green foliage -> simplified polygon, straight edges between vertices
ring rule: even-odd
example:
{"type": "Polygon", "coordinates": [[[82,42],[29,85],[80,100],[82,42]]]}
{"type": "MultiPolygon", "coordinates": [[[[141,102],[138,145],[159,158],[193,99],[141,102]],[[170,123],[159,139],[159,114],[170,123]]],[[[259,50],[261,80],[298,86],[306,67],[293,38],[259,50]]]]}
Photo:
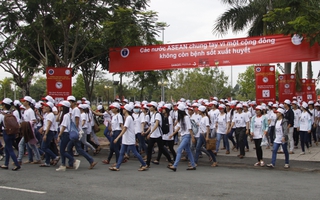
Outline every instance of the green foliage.
{"type": "Polygon", "coordinates": [[[33,79],[35,81],[31,84],[30,89],[30,96],[34,98],[36,101],[41,99],[42,97],[46,96],[47,92],[46,90],[47,80],[46,78],[42,76],[39,76],[33,79]]]}
{"type": "Polygon", "coordinates": [[[12,78],[7,78],[7,77],[0,81],[1,90],[0,88],[0,98],[1,100],[7,97],[13,99],[14,95],[14,91],[13,91],[11,86],[12,82],[12,78]]]}
{"type": "Polygon", "coordinates": [[[256,92],[255,87],[255,75],[254,66],[248,66],[245,72],[239,74],[238,77],[237,83],[239,86],[239,92],[236,98],[240,100],[246,100],[251,99],[251,100],[255,99],[256,92]]]}
{"type": "Polygon", "coordinates": [[[78,74],[76,78],[76,82],[73,84],[72,91],[73,96],[77,97],[75,98],[77,99],[81,99],[81,98],[86,96],[85,85],[84,80],[82,74],[78,74]]]}

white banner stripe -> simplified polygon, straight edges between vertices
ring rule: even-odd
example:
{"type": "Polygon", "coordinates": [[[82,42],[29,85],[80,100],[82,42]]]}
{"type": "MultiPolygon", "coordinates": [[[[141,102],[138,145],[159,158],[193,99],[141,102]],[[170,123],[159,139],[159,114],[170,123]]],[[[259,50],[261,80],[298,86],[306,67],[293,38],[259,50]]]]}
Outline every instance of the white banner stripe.
{"type": "Polygon", "coordinates": [[[4,189],[13,190],[19,191],[33,193],[40,194],[44,194],[47,192],[43,191],[30,190],[26,189],[16,188],[12,187],[0,186],[0,189],[4,189]]]}

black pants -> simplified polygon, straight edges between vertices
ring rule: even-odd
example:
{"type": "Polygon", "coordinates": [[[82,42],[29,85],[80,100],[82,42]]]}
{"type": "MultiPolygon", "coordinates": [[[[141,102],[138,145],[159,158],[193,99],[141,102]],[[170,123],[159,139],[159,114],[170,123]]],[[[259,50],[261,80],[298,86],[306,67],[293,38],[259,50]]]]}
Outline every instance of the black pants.
{"type": "Polygon", "coordinates": [[[256,155],[259,163],[261,160],[263,160],[263,154],[261,146],[261,143],[262,139],[254,139],[254,141],[256,149],[256,155]]]}
{"type": "Polygon", "coordinates": [[[246,133],[246,127],[238,127],[240,128],[236,128],[235,133],[236,139],[238,146],[240,149],[240,155],[243,155],[244,157],[245,153],[245,145],[244,140],[246,136],[247,138],[246,133]]]}
{"type": "Polygon", "coordinates": [[[163,149],[164,147],[162,137],[157,138],[153,138],[149,137],[151,138],[148,141],[148,145],[147,160],[146,164],[149,165],[150,165],[152,154],[152,149],[155,143],[157,143],[158,149],[159,149],[158,153],[158,157],[159,157],[159,153],[161,158],[161,153],[163,153],[166,157],[169,162],[173,161],[172,160],[168,152],[164,151],[163,149]]]}
{"type": "Polygon", "coordinates": [[[268,132],[270,141],[268,142],[271,144],[273,144],[274,140],[275,126],[270,126],[268,132]]]}
{"type": "MultiPolygon", "coordinates": [[[[165,140],[163,141],[169,148],[171,153],[172,153],[174,161],[176,158],[176,153],[174,149],[174,140],[165,140]]],[[[161,157],[162,153],[158,154],[157,160],[159,161],[161,157]]],[[[163,151],[165,151],[169,154],[168,150],[165,146],[163,149],[163,151]]]]}
{"type": "Polygon", "coordinates": [[[299,131],[297,131],[297,128],[294,128],[293,136],[294,142],[294,146],[298,146],[299,140],[299,131]]]}

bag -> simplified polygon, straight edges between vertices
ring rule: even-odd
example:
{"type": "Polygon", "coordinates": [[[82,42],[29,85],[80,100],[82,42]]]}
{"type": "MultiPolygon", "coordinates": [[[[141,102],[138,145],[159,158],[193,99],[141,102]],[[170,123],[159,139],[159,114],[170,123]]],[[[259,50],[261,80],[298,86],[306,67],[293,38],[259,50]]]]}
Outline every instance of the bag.
{"type": "Polygon", "coordinates": [[[198,128],[199,128],[197,124],[194,119],[190,119],[191,123],[191,127],[194,134],[197,134],[198,132],[198,128]]]}
{"type": "Polygon", "coordinates": [[[70,123],[69,138],[71,140],[79,140],[79,133],[78,129],[73,121],[70,119],[70,123]]]}
{"type": "Polygon", "coordinates": [[[2,123],[2,127],[3,125],[5,132],[6,130],[7,135],[19,134],[20,132],[20,126],[16,118],[13,114],[9,113],[1,113],[4,115],[4,119],[2,123]]]}
{"type": "Polygon", "coordinates": [[[161,114],[162,118],[162,124],[161,129],[163,134],[168,134],[169,132],[170,124],[169,126],[169,121],[168,117],[165,117],[165,116],[161,114]]]}
{"type": "Polygon", "coordinates": [[[208,138],[210,139],[206,140],[206,150],[216,150],[216,140],[217,142],[216,138],[208,138]]]}
{"type": "Polygon", "coordinates": [[[267,135],[263,135],[261,143],[260,147],[261,146],[269,146],[268,140],[266,136],[267,135]]]}

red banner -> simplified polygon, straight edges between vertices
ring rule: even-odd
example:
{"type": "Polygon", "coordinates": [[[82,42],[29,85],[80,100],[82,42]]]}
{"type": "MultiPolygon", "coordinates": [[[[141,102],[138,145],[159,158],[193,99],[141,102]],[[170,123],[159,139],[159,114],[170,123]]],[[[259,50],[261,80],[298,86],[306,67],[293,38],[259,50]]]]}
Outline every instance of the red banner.
{"type": "Polygon", "coordinates": [[[72,92],[71,82],[72,76],[72,70],[69,68],[55,68],[49,67],[46,69],[47,81],[47,95],[51,96],[58,102],[62,100],[67,98],[72,92]]]}
{"type": "Polygon", "coordinates": [[[283,74],[278,76],[278,80],[279,96],[279,102],[283,102],[287,99],[292,100],[293,98],[296,94],[295,74],[283,74]]]}
{"type": "Polygon", "coordinates": [[[316,99],[316,92],[315,87],[316,89],[315,85],[316,81],[313,79],[303,79],[301,80],[302,82],[302,89],[304,93],[303,100],[307,102],[311,100],[315,101],[316,99]]]}
{"type": "Polygon", "coordinates": [[[273,66],[255,66],[255,70],[256,90],[256,100],[257,104],[264,103],[266,103],[270,101],[275,102],[276,98],[275,83],[275,67],[273,66]]]}
{"type": "Polygon", "coordinates": [[[180,68],[190,68],[215,66],[247,65],[268,63],[289,62],[299,62],[320,60],[320,47],[316,43],[312,48],[308,43],[298,36],[292,37],[280,35],[273,35],[269,36],[265,36],[242,38],[236,39],[218,40],[188,43],[172,44],[145,46],[140,46],[121,48],[110,48],[109,59],[110,57],[109,70],[111,72],[142,71],[175,69],[180,68]]]}

